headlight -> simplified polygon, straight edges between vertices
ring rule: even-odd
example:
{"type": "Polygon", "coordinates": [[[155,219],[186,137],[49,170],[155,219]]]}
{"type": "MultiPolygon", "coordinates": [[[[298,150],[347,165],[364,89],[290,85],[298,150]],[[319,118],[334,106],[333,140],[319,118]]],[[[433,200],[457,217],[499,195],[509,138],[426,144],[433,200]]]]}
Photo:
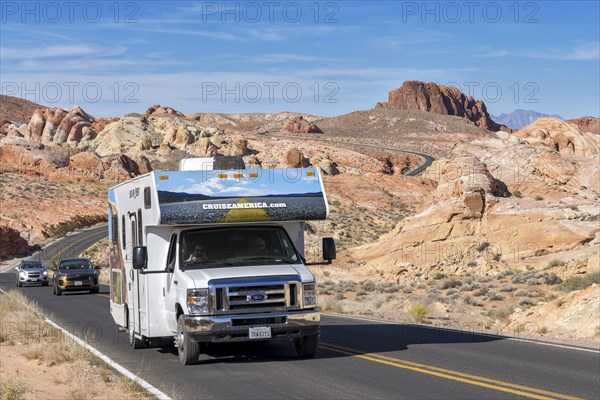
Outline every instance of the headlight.
{"type": "Polygon", "coordinates": [[[44,277],[47,277],[48,275],[48,271],[46,270],[44,270],[42,274],[43,274],[44,277]]]}
{"type": "Polygon", "coordinates": [[[25,277],[23,278],[27,277],[27,273],[23,271],[22,271],[19,273],[20,277],[25,277]]]}
{"type": "Polygon", "coordinates": [[[209,289],[187,289],[187,305],[189,314],[207,314],[209,311],[209,289]]]}
{"type": "Polygon", "coordinates": [[[317,305],[316,283],[311,283],[309,284],[304,284],[303,287],[303,301],[304,307],[313,307],[317,305]]]}

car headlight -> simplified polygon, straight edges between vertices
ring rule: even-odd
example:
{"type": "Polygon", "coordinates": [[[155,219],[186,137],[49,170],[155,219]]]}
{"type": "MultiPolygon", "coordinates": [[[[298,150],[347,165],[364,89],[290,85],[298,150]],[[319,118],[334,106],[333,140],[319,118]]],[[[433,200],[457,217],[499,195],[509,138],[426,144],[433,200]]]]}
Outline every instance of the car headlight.
{"type": "Polygon", "coordinates": [[[209,311],[209,289],[187,289],[187,305],[189,314],[207,314],[209,311]]]}
{"type": "Polygon", "coordinates": [[[47,277],[48,275],[48,271],[46,270],[44,271],[42,272],[44,273],[42,273],[44,277],[47,277]]]}
{"type": "Polygon", "coordinates": [[[24,277],[23,278],[27,277],[27,273],[23,271],[22,271],[19,273],[20,277],[24,277]]]}
{"type": "Polygon", "coordinates": [[[304,284],[303,287],[303,301],[304,307],[314,307],[317,305],[317,301],[316,284],[314,283],[310,283],[308,284],[304,284]]]}

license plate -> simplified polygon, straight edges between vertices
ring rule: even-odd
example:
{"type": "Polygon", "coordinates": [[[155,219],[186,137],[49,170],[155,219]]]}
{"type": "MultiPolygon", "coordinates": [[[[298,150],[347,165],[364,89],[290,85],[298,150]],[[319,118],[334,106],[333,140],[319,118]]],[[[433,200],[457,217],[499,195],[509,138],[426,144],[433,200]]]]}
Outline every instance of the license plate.
{"type": "Polygon", "coordinates": [[[83,282],[81,281],[74,281],[74,285],[77,286],[82,286],[83,282]]]}
{"type": "Polygon", "coordinates": [[[30,280],[34,282],[38,281],[38,278],[30,278],[30,280]]]}
{"type": "Polygon", "coordinates": [[[271,327],[250,327],[249,330],[249,339],[267,339],[271,338],[271,327]]]}

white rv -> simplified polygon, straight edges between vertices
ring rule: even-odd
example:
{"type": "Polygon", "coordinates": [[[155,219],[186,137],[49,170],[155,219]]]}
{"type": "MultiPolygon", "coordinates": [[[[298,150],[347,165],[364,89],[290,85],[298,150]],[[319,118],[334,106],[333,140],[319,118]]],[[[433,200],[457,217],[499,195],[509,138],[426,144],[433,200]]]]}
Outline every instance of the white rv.
{"type": "MultiPolygon", "coordinates": [[[[280,339],[293,340],[299,357],[314,357],[318,346],[320,315],[318,311],[315,279],[306,266],[304,239],[305,221],[327,219],[328,207],[319,168],[244,170],[242,158],[232,157],[181,160],[179,171],[154,171],[109,188],[109,236],[111,240],[110,265],[110,309],[115,322],[129,333],[130,344],[135,348],[146,346],[165,336],[173,336],[180,360],[185,365],[197,362],[203,343],[280,339]]],[[[332,238],[323,238],[322,265],[335,258],[335,244],[332,238]]]]}

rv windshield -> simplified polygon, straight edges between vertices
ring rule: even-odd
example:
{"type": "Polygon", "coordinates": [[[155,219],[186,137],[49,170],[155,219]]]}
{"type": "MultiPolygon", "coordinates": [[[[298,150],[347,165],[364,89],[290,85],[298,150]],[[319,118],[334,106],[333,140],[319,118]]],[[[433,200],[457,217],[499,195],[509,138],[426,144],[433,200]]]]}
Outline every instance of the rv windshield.
{"type": "Polygon", "coordinates": [[[254,265],[293,264],[301,263],[301,259],[285,230],[279,227],[227,227],[221,228],[186,231],[181,234],[181,251],[182,269],[209,268],[228,266],[249,266],[254,265]]]}

